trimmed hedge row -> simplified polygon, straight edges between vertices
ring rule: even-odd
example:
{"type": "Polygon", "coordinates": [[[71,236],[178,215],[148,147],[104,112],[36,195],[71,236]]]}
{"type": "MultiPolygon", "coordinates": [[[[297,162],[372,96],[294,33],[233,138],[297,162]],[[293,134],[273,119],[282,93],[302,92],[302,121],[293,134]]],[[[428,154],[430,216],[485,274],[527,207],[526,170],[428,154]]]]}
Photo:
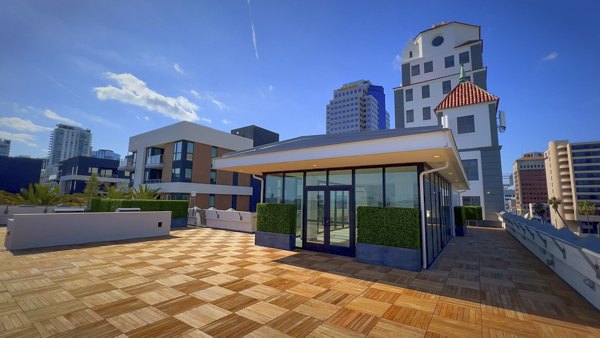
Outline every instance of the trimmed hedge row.
{"type": "Polygon", "coordinates": [[[362,243],[404,248],[415,249],[420,248],[420,239],[419,208],[375,207],[359,206],[357,209],[357,242],[362,243]]]}
{"type": "Polygon", "coordinates": [[[454,216],[455,226],[464,226],[468,220],[482,220],[482,208],[479,206],[454,206],[454,216]]]}
{"type": "Polygon", "coordinates": [[[279,204],[261,203],[257,205],[257,231],[284,234],[296,234],[296,206],[288,204],[279,204]]]}
{"type": "Polygon", "coordinates": [[[187,217],[188,201],[174,200],[144,200],[122,199],[92,199],[90,211],[93,212],[113,212],[118,208],[140,208],[141,211],[172,211],[172,219],[187,217]]]}

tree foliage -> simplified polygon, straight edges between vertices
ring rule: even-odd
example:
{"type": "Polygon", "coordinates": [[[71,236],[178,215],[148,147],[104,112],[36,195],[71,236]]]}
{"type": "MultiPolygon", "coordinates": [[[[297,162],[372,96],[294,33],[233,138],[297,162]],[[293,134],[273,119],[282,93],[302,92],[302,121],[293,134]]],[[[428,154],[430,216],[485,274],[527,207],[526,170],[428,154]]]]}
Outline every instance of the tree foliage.
{"type": "Polygon", "coordinates": [[[25,204],[38,205],[43,205],[45,206],[58,204],[60,202],[59,189],[58,185],[53,188],[49,184],[42,185],[35,183],[34,185],[30,184],[28,189],[22,188],[19,194],[25,204]]]}
{"type": "Polygon", "coordinates": [[[147,185],[139,184],[138,188],[133,190],[132,198],[135,199],[157,199],[160,189],[161,188],[153,188],[147,185]]]}

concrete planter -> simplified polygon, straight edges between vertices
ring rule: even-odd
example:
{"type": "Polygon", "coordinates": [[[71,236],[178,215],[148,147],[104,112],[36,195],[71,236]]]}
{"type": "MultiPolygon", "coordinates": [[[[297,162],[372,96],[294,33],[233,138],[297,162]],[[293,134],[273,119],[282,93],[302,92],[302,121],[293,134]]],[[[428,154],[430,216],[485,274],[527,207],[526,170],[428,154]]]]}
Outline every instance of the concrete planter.
{"type": "Polygon", "coordinates": [[[364,263],[380,265],[406,270],[415,271],[420,271],[421,267],[421,258],[420,251],[416,249],[412,249],[393,247],[362,243],[356,243],[356,257],[357,261],[364,263]]]}
{"type": "Polygon", "coordinates": [[[255,234],[255,244],[261,246],[274,248],[286,250],[294,250],[295,246],[295,235],[291,234],[285,234],[265,232],[257,231],[255,234]]]}
{"type": "Polygon", "coordinates": [[[172,228],[181,227],[187,227],[187,217],[181,217],[179,218],[172,218],[171,225],[172,228]]]}
{"type": "Polygon", "coordinates": [[[456,226],[455,228],[455,232],[456,236],[465,236],[465,235],[467,231],[467,227],[465,226],[456,226]]]}

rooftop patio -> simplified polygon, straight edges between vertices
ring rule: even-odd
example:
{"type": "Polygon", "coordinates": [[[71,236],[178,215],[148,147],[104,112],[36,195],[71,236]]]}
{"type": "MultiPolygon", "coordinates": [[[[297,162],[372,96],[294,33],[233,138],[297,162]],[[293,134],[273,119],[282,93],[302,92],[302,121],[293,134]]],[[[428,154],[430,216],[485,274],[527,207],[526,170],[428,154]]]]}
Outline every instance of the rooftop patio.
{"type": "MultiPolygon", "coordinates": [[[[0,250],[0,336],[132,336],[255,336],[433,336],[444,335],[465,337],[498,336],[556,337],[571,336],[600,336],[600,313],[503,230],[470,228],[467,237],[453,238],[432,269],[416,273],[357,263],[351,258],[305,251],[289,252],[254,246],[254,235],[206,229],[172,231],[170,237],[147,241],[134,241],[13,253],[0,250]]],[[[0,228],[0,243],[4,238],[6,228],[0,228]]]]}

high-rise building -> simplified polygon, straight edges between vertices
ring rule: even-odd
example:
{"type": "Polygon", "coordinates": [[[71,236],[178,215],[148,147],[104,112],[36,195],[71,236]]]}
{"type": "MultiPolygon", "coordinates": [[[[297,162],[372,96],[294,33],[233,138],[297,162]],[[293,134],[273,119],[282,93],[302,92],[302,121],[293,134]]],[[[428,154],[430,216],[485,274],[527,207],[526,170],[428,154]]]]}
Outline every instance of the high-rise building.
{"type": "Polygon", "coordinates": [[[52,165],[57,164],[61,161],[78,156],[91,156],[91,147],[92,135],[90,129],[85,129],[78,127],[63,124],[59,124],[52,132],[50,140],[49,153],[49,164],[52,165]]]}
{"type": "Polygon", "coordinates": [[[487,91],[487,70],[483,65],[482,53],[483,49],[479,26],[456,22],[439,24],[419,33],[416,37],[408,42],[402,52],[402,86],[394,89],[395,111],[395,128],[401,129],[437,125],[441,125],[453,131],[465,171],[469,180],[470,189],[460,193],[459,204],[482,206],[485,220],[497,220],[496,213],[504,210],[504,195],[502,178],[497,116],[499,99],[487,91]]]}
{"type": "Polygon", "coordinates": [[[121,156],[120,155],[120,154],[115,153],[111,150],[104,149],[100,149],[96,151],[91,151],[91,157],[93,157],[103,159],[108,159],[115,160],[119,161],[121,156]]]}
{"type": "Polygon", "coordinates": [[[0,156],[9,156],[10,150],[11,141],[7,139],[0,139],[0,156]]]}
{"type": "Polygon", "coordinates": [[[406,44],[401,54],[402,60],[401,68],[402,74],[401,87],[394,88],[395,110],[395,128],[404,128],[437,125],[441,123],[432,111],[442,100],[458,83],[460,69],[463,64],[467,80],[487,91],[487,70],[483,63],[483,42],[481,38],[479,26],[456,22],[438,24],[421,32],[406,44]]]}
{"type": "Polygon", "coordinates": [[[531,152],[525,154],[513,163],[513,173],[515,188],[514,192],[516,200],[516,212],[522,216],[529,211],[529,203],[537,203],[546,204],[548,200],[547,184],[546,179],[545,163],[543,153],[539,152],[531,152]]]}
{"type": "Polygon", "coordinates": [[[385,129],[389,129],[389,114],[385,109],[385,95],[383,87],[374,85],[370,81],[360,80],[343,85],[340,89],[335,89],[333,98],[326,107],[326,130],[327,134],[385,129]]]}
{"type": "Polygon", "coordinates": [[[131,173],[132,185],[136,187],[141,184],[160,189],[160,199],[189,200],[191,204],[204,208],[214,207],[221,210],[232,208],[242,211],[248,211],[250,207],[250,198],[252,191],[250,184],[251,175],[221,171],[212,168],[212,160],[228,152],[252,149],[253,140],[190,122],[183,121],[171,125],[130,137],[129,142],[129,154],[117,169],[131,173]]]}
{"type": "Polygon", "coordinates": [[[600,141],[573,143],[566,140],[549,141],[548,148],[544,154],[548,194],[550,198],[555,197],[561,200],[558,210],[558,214],[551,208],[552,223],[558,228],[567,226],[570,230],[581,233],[598,233],[600,219],[600,141]],[[577,204],[582,201],[590,201],[596,204],[596,214],[589,217],[589,225],[587,215],[582,215],[577,204]]]}

